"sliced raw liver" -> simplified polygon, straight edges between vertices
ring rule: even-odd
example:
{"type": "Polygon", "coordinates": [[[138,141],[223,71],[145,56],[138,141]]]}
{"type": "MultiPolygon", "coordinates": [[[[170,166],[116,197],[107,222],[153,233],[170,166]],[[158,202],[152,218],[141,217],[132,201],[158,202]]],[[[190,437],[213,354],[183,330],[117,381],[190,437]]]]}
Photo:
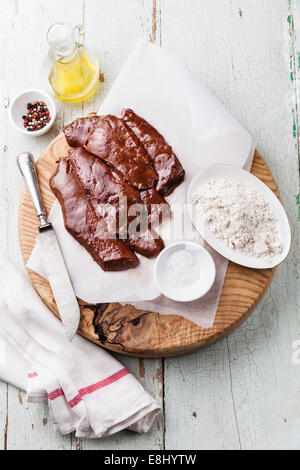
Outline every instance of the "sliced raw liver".
{"type": "Polygon", "coordinates": [[[83,147],[86,143],[90,133],[94,128],[98,122],[101,116],[92,116],[90,117],[79,118],[75,120],[70,124],[64,127],[63,131],[65,135],[68,144],[72,147],[83,147]]]}
{"type": "Polygon", "coordinates": [[[134,204],[141,204],[140,192],[136,189],[126,183],[120,175],[101,160],[92,155],[82,148],[76,148],[69,151],[69,156],[73,169],[85,192],[93,204],[98,214],[101,212],[104,216],[107,209],[114,218],[114,225],[117,233],[127,233],[127,225],[133,218],[128,215],[129,208],[134,204]],[[123,197],[126,197],[127,211],[126,206],[122,206],[124,202],[123,197]],[[121,211],[122,207],[124,207],[123,216],[121,211]]]}
{"type": "MultiPolygon", "coordinates": [[[[151,204],[164,204],[168,205],[164,198],[154,190],[142,191],[141,193],[126,183],[119,174],[115,172],[99,159],[95,157],[85,150],[80,147],[69,152],[69,158],[73,170],[85,193],[94,207],[97,214],[107,219],[110,212],[112,215],[111,231],[108,223],[108,230],[112,233],[127,235],[128,230],[128,226],[139,214],[139,207],[145,204],[149,215],[149,221],[151,214],[151,204]],[[119,212],[120,208],[120,196],[127,197],[127,216],[124,222],[124,225],[120,224],[119,212]],[[129,215],[130,208],[134,208],[138,209],[138,214],[134,211],[129,215]],[[111,205],[116,211],[112,213],[109,209],[111,205]]],[[[144,256],[151,257],[155,256],[160,252],[164,245],[162,239],[156,234],[147,229],[145,232],[133,236],[129,236],[129,245],[136,251],[144,256]]],[[[146,223],[148,227],[148,221],[146,223]]]]}
{"type": "Polygon", "coordinates": [[[89,135],[85,148],[91,153],[108,163],[112,167],[118,170],[123,176],[126,182],[140,190],[153,188],[156,184],[158,177],[151,160],[149,156],[133,132],[131,132],[121,119],[111,115],[108,115],[101,118],[89,135]]]}
{"type": "Polygon", "coordinates": [[[100,258],[92,247],[97,245],[105,254],[106,260],[110,245],[113,252],[123,246],[130,247],[144,256],[151,257],[157,255],[164,248],[163,240],[147,224],[161,221],[160,214],[165,215],[169,207],[163,196],[171,193],[184,177],[184,170],[171,148],[157,130],[130,109],[123,111],[122,119],[110,115],[102,117],[98,116],[77,119],[63,129],[69,146],[78,147],[70,152],[69,159],[61,161],[56,175],[52,179],[53,190],[63,207],[66,228],[86,248],[103,268],[107,270],[127,269],[137,264],[137,259],[131,251],[127,254],[130,259],[130,253],[136,258],[128,262],[129,266],[125,268],[126,262],[118,264],[118,260],[107,263],[100,258]],[[99,227],[99,221],[105,221],[105,231],[114,232],[116,227],[118,236],[127,234],[131,222],[135,223],[135,213],[127,214],[127,220],[119,226],[119,217],[120,213],[119,196],[126,196],[128,209],[136,204],[143,204],[146,209],[148,220],[145,230],[137,234],[130,234],[126,241],[99,239],[95,234],[95,224],[99,227]],[[116,208],[117,226],[109,222],[111,212],[105,206],[116,208]],[[80,211],[85,214],[85,223],[76,231],[78,215],[80,211]],[[68,186],[73,186],[75,204],[71,210],[72,193],[67,190],[68,186]],[[54,183],[59,176],[61,181],[60,186],[54,183]],[[73,222],[71,215],[73,209],[75,217],[73,222]],[[67,186],[63,188],[64,179],[67,186]],[[68,211],[64,210],[68,204],[68,211]]]}
{"type": "Polygon", "coordinates": [[[144,231],[137,234],[136,236],[130,235],[128,239],[129,246],[135,251],[145,257],[150,258],[156,257],[160,253],[164,247],[164,243],[162,239],[155,231],[149,228],[144,231]]]}
{"type": "Polygon", "coordinates": [[[130,109],[126,109],[122,111],[122,119],[140,141],[150,156],[154,164],[154,166],[159,178],[156,187],[157,191],[161,193],[164,196],[171,194],[176,187],[183,181],[185,172],[180,162],[174,153],[171,146],[167,144],[163,136],[150,124],[146,120],[134,113],[134,111],[130,109]]]}
{"type": "Polygon", "coordinates": [[[93,258],[101,267],[104,271],[116,271],[125,270],[137,266],[139,262],[137,257],[127,245],[124,241],[113,239],[102,239],[97,235],[99,219],[96,214],[95,210],[84,191],[80,185],[76,176],[72,170],[71,162],[66,159],[60,159],[56,172],[50,180],[50,185],[62,208],[65,226],[68,232],[83,246],[84,246],[93,258]]]}
{"type": "Polygon", "coordinates": [[[170,209],[169,205],[162,195],[155,189],[153,189],[142,191],[140,192],[140,196],[146,208],[150,223],[151,222],[162,222],[162,217],[170,215],[170,209]]]}

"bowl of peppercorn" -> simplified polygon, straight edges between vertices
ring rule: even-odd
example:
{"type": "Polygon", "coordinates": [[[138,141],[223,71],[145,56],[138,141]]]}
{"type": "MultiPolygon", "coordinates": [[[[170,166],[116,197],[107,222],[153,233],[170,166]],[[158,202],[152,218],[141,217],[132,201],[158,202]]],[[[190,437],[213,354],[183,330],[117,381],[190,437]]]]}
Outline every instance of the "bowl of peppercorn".
{"type": "Polygon", "coordinates": [[[9,109],[9,116],[11,121],[15,128],[25,135],[34,136],[40,136],[46,133],[52,126],[55,120],[56,114],[56,106],[52,97],[47,93],[41,90],[34,89],[30,89],[22,92],[15,97],[12,102],[9,109]]]}

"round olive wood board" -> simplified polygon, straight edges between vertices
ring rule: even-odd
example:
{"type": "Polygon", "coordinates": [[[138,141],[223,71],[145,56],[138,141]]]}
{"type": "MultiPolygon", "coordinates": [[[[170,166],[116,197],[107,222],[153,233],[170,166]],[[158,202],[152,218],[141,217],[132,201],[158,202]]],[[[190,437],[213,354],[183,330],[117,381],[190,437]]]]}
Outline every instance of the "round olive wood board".
{"type": "MultiPolygon", "coordinates": [[[[203,329],[192,322],[178,315],[161,315],[154,312],[139,310],[130,305],[123,306],[117,303],[103,304],[89,304],[79,299],[81,314],[79,333],[99,345],[116,352],[137,357],[166,357],[189,353],[208,346],[218,341],[230,333],[247,319],[268,288],[277,269],[256,270],[240,266],[230,262],[228,268],[213,328],[203,329]]],[[[55,169],[57,159],[67,154],[68,146],[64,137],[61,133],[46,148],[37,161],[37,171],[43,200],[49,213],[55,199],[48,182],[55,169]]],[[[25,187],[21,200],[19,212],[19,241],[24,263],[26,264],[32,251],[38,231],[38,221],[28,192],[25,187]]],[[[49,283],[34,271],[27,269],[35,288],[45,303],[55,315],[59,316],[49,283]]],[[[280,198],[278,189],[270,170],[261,156],[256,151],[251,172],[266,184],[280,198]]]]}

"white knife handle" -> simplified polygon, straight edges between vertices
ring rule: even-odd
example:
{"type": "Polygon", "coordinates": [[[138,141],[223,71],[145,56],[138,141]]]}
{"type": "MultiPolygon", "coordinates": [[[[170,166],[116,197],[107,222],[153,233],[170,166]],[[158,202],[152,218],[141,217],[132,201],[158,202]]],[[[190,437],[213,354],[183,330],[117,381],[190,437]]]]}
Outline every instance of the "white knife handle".
{"type": "Polygon", "coordinates": [[[41,228],[43,225],[47,225],[46,212],[42,200],[36,172],[35,164],[33,155],[29,152],[24,152],[19,154],[17,158],[18,167],[24,179],[30,194],[35,210],[37,215],[40,220],[41,228]]]}

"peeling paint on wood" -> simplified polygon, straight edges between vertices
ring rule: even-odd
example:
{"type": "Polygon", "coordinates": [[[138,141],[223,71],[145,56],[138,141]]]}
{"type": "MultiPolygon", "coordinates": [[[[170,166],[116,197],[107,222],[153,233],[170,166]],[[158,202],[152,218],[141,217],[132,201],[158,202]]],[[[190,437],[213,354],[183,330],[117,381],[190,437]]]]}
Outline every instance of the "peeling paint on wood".
{"type": "Polygon", "coordinates": [[[300,195],[297,195],[296,198],[296,204],[298,212],[298,220],[300,223],[300,195]]]}
{"type": "Polygon", "coordinates": [[[8,450],[8,444],[7,446],[8,440],[8,415],[6,415],[6,422],[4,432],[4,450],[8,450]]]}
{"type": "Polygon", "coordinates": [[[157,380],[161,382],[162,384],[163,382],[163,377],[164,379],[163,370],[163,365],[160,366],[162,367],[159,367],[156,373],[156,376],[157,380]]]}
{"type": "Polygon", "coordinates": [[[3,105],[5,109],[8,109],[9,107],[10,101],[9,97],[4,97],[3,100],[3,105]]]}
{"type": "Polygon", "coordinates": [[[150,36],[150,42],[154,43],[156,41],[157,29],[157,0],[153,0],[152,13],[152,30],[150,36]]]}
{"type": "Polygon", "coordinates": [[[145,377],[145,368],[144,359],[139,359],[139,373],[140,377],[145,377]]]}
{"type": "Polygon", "coordinates": [[[86,0],[82,0],[82,25],[85,26],[86,22],[86,0]]]}
{"type": "Polygon", "coordinates": [[[279,185],[292,227],[295,242],[289,260],[280,267],[268,293],[246,324],[228,338],[228,344],[223,341],[205,351],[182,358],[165,359],[165,414],[166,424],[165,445],[167,449],[230,449],[291,449],[300,447],[298,412],[299,404],[300,376],[291,365],[290,354],[291,341],[299,335],[300,327],[298,316],[300,301],[299,285],[295,273],[299,272],[300,264],[298,243],[299,237],[298,209],[295,204],[295,195],[299,193],[298,148],[294,134],[293,108],[298,120],[299,110],[293,88],[296,78],[291,83],[289,63],[293,42],[286,19],[291,15],[289,23],[293,24],[293,11],[289,11],[287,1],[232,0],[228,2],[194,1],[192,8],[188,0],[179,2],[162,2],[161,11],[162,44],[172,51],[213,91],[250,131],[257,142],[258,149],[268,162],[279,185]],[[243,12],[242,18],[237,13],[240,7],[243,12]],[[287,424],[282,420],[279,416],[286,416],[287,424]],[[197,409],[197,420],[192,414],[197,409]],[[222,3],[222,21],[219,12],[222,3]]]}

